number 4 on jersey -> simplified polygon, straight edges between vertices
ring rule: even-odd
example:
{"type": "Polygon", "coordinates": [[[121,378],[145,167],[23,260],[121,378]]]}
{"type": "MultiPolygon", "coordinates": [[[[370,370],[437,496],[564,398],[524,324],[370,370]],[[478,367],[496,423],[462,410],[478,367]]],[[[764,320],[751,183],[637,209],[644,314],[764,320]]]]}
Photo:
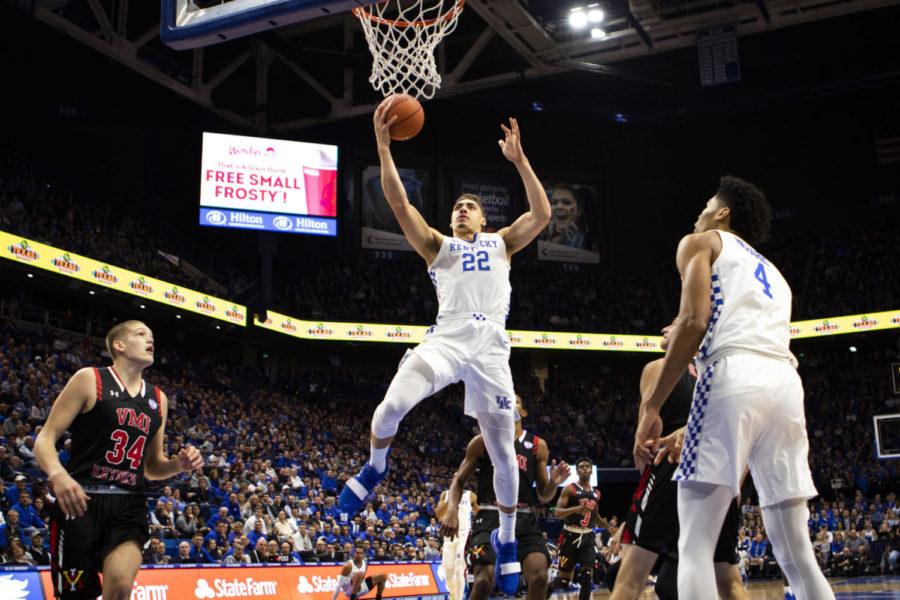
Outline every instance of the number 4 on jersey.
{"type": "Polygon", "coordinates": [[[755,272],[755,278],[762,284],[763,288],[763,293],[771,299],[773,299],[773,296],[771,292],[771,286],[767,279],[766,272],[763,264],[760,262],[755,272]]]}

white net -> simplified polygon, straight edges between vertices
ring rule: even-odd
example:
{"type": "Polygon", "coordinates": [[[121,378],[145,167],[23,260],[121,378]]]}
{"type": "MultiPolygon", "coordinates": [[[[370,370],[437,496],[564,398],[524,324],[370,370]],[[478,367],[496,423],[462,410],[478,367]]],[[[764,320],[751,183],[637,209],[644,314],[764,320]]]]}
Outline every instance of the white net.
{"type": "Polygon", "coordinates": [[[373,60],[370,84],[384,96],[405,93],[418,98],[431,99],[440,88],[441,80],[435,58],[435,49],[442,39],[455,29],[465,0],[387,0],[371,6],[355,8],[353,12],[360,19],[373,60]]]}

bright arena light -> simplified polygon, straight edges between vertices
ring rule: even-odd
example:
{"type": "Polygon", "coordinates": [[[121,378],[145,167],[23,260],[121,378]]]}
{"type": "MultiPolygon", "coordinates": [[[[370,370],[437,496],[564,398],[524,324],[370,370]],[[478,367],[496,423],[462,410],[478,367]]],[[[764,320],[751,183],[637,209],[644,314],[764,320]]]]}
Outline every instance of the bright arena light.
{"type": "Polygon", "coordinates": [[[605,16],[604,11],[598,7],[599,6],[595,4],[588,6],[587,16],[590,23],[598,23],[602,22],[605,16]]]}
{"type": "Polygon", "coordinates": [[[603,29],[596,27],[591,29],[591,38],[595,40],[600,40],[604,39],[607,35],[603,29]]]}
{"type": "Polygon", "coordinates": [[[589,19],[588,15],[582,8],[578,8],[571,11],[569,17],[569,22],[570,26],[576,29],[581,29],[587,26],[589,19]]]}

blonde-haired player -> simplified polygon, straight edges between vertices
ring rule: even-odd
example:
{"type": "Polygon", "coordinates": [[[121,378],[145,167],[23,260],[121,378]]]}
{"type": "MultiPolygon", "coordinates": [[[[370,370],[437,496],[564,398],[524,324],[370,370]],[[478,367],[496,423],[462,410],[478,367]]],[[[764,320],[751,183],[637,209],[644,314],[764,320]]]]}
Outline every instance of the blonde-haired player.
{"type": "MultiPolygon", "coordinates": [[[[452,537],[443,536],[442,563],[451,600],[462,600],[466,573],[465,554],[465,547],[471,528],[472,515],[478,512],[477,495],[472,491],[464,490],[459,503],[459,529],[457,535],[452,537]]],[[[440,495],[439,502],[434,511],[437,519],[441,522],[446,512],[449,490],[445,490],[440,495]]]]}
{"type": "Polygon", "coordinates": [[[128,600],[141,562],[141,549],[148,537],[145,499],[142,493],[147,479],[159,480],[202,467],[203,460],[196,448],[188,445],[173,457],[167,456],[163,443],[169,400],[158,387],[148,384],[142,377],[144,370],[153,364],[155,347],[152,330],[141,321],[127,321],[112,327],[105,340],[114,364],[105,368],[84,368],[75,373],[55,401],[47,420],[35,443],[35,455],[57,499],[51,514],[50,533],[52,582],[56,597],[65,600],[94,599],[101,594],[106,600],[128,600]],[[71,457],[65,468],[59,461],[56,444],[66,429],[72,433],[71,457]]]}

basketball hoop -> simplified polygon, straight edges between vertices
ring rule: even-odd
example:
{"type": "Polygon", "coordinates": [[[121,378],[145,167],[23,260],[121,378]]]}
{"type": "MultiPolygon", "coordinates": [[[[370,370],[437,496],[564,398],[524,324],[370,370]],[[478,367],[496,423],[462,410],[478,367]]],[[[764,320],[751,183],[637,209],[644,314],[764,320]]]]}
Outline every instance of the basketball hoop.
{"type": "Polygon", "coordinates": [[[440,87],[441,78],[438,72],[434,52],[440,41],[454,30],[466,0],[384,0],[374,5],[354,8],[352,12],[360,20],[373,60],[370,84],[384,96],[405,93],[418,98],[431,99],[440,87]]]}

